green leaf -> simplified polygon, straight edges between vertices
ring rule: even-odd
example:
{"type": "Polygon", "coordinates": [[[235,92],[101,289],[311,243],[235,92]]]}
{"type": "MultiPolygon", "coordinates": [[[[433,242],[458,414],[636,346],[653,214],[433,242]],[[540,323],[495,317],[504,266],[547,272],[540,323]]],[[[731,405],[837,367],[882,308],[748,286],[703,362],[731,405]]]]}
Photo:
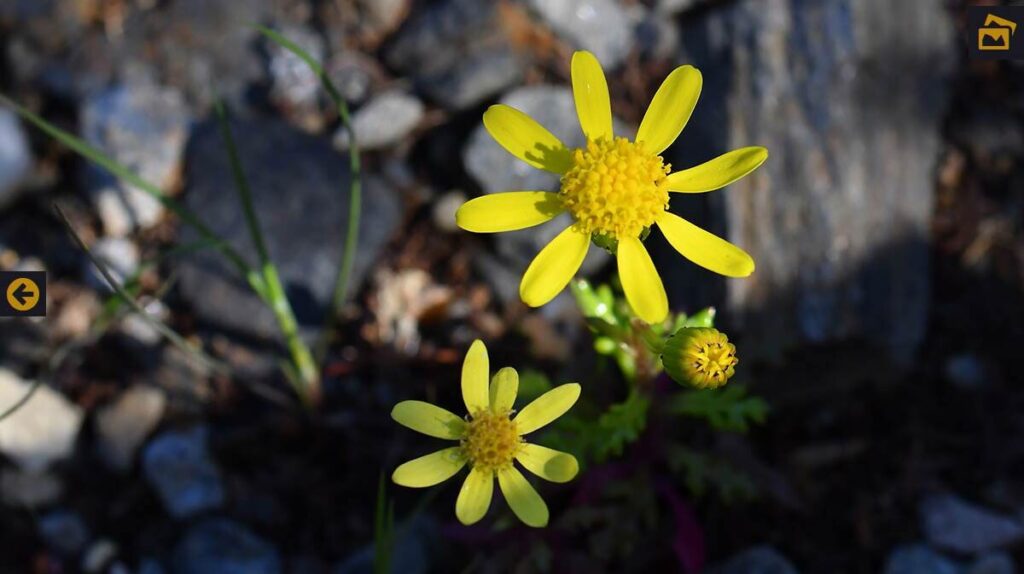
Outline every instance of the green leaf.
{"type": "Polygon", "coordinates": [[[718,492],[721,499],[727,504],[740,500],[750,500],[757,496],[757,487],[750,477],[730,464],[713,456],[680,446],[672,446],[666,453],[667,464],[673,473],[681,475],[691,493],[697,497],[704,496],[712,487],[718,492]]]}
{"type": "Polygon", "coordinates": [[[691,390],[677,395],[670,401],[669,411],[677,414],[706,419],[715,430],[738,432],[747,432],[750,423],[763,424],[769,410],[767,403],[761,398],[747,396],[747,390],[743,385],[733,384],[721,389],[691,390]]]}
{"type": "Polygon", "coordinates": [[[713,307],[708,307],[686,318],[679,327],[714,327],[714,321],[716,314],[716,309],[713,307]]]}

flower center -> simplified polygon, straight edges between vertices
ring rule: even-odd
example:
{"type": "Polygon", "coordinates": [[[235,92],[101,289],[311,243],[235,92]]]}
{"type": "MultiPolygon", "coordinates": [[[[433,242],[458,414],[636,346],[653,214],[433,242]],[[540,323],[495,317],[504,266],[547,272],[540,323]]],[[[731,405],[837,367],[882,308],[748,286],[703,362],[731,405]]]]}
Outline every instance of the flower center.
{"type": "Polygon", "coordinates": [[[725,335],[717,331],[712,334],[700,338],[692,343],[692,348],[688,355],[689,362],[687,366],[698,386],[710,387],[714,388],[722,385],[733,375],[735,366],[738,362],[735,346],[729,342],[725,335]]]}
{"type": "Polygon", "coordinates": [[[573,150],[573,166],[561,177],[561,192],[565,206],[572,214],[584,232],[606,236],[616,240],[620,237],[639,237],[643,230],[650,227],[661,212],[668,208],[667,176],[671,166],[664,163],[661,157],[644,151],[642,143],[631,142],[624,138],[602,139],[588,140],[586,148],[573,150]]]}
{"type": "Polygon", "coordinates": [[[484,470],[496,470],[511,464],[522,442],[517,430],[516,423],[510,419],[509,411],[494,413],[488,410],[476,412],[467,423],[465,433],[460,441],[463,452],[474,468],[480,468],[484,470]]]}

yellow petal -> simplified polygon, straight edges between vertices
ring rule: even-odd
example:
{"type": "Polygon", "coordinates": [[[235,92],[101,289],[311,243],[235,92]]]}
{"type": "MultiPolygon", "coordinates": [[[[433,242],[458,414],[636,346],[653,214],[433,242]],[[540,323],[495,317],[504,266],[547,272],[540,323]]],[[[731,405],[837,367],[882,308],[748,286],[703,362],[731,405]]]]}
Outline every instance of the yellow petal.
{"type": "Polygon", "coordinates": [[[541,395],[519,412],[515,419],[518,434],[524,435],[543,427],[558,418],[570,409],[579,398],[581,391],[580,385],[576,383],[569,383],[557,387],[541,395]]]}
{"type": "Polygon", "coordinates": [[[520,293],[522,300],[531,307],[537,307],[547,303],[562,291],[578,270],[584,259],[590,244],[590,236],[579,231],[575,226],[571,226],[554,238],[535,258],[528,267],[521,280],[520,293]]]}
{"type": "Polygon", "coordinates": [[[568,482],[576,476],[579,469],[578,462],[573,455],[538,445],[534,444],[524,444],[515,458],[528,470],[543,479],[553,482],[560,483],[568,482]]]}
{"type": "Polygon", "coordinates": [[[406,487],[419,488],[433,486],[448,479],[459,471],[467,463],[459,447],[452,447],[417,458],[400,465],[394,472],[392,478],[395,483],[406,487]]]}
{"type": "Polygon", "coordinates": [[[678,252],[691,261],[714,272],[731,277],[744,277],[749,275],[755,270],[755,263],[751,256],[740,248],[693,224],[680,217],[665,211],[657,218],[657,224],[668,241],[678,252]]]}
{"type": "Polygon", "coordinates": [[[474,524],[484,517],[489,507],[492,498],[494,475],[493,471],[484,471],[473,468],[467,477],[459,493],[456,504],[456,515],[460,522],[466,525],[474,524]]]}
{"type": "Polygon", "coordinates": [[[536,168],[561,174],[568,170],[571,164],[570,152],[559,139],[525,113],[503,104],[497,104],[490,107],[483,115],[484,126],[498,144],[515,156],[536,168]]]}
{"type": "Polygon", "coordinates": [[[572,58],[571,67],[571,78],[576,110],[583,133],[589,139],[605,138],[610,140],[613,136],[613,126],[608,87],[600,63],[594,55],[586,51],[576,51],[572,58]]]}
{"type": "Polygon", "coordinates": [[[463,419],[452,413],[440,407],[421,401],[404,401],[395,405],[391,414],[392,418],[401,425],[424,434],[438,438],[449,439],[459,439],[463,434],[465,423],[463,419]]]}
{"type": "Polygon", "coordinates": [[[542,527],[547,525],[549,517],[548,509],[542,498],[519,471],[511,466],[497,471],[499,484],[503,494],[511,509],[522,522],[532,527],[542,527]]]}
{"type": "Polygon", "coordinates": [[[726,186],[740,179],[753,171],[763,163],[768,158],[768,150],[762,147],[753,146],[734,150],[694,167],[670,174],[667,179],[668,189],[675,192],[692,193],[699,193],[716,190],[726,186]]]}
{"type": "Polygon", "coordinates": [[[620,280],[628,302],[638,317],[649,323],[658,323],[664,320],[668,313],[668,305],[667,296],[660,277],[646,249],[638,238],[620,238],[616,255],[620,280]]]}
{"type": "Polygon", "coordinates": [[[490,389],[490,406],[492,411],[497,412],[507,411],[512,409],[518,391],[519,379],[517,371],[514,368],[506,367],[499,370],[492,379],[490,389]]]}
{"type": "Polygon", "coordinates": [[[644,142],[645,150],[658,155],[674,142],[688,121],[699,97],[702,85],[702,76],[699,70],[689,65],[685,65],[677,68],[667,77],[659,88],[645,114],[637,133],[636,142],[644,142]]]}
{"type": "Polygon", "coordinates": [[[482,410],[488,409],[490,403],[488,386],[489,374],[489,361],[486,347],[481,340],[475,340],[471,346],[465,357],[462,371],[461,386],[464,401],[469,413],[474,414],[482,410]]]}
{"type": "Polygon", "coordinates": [[[459,227],[468,231],[480,233],[492,233],[523,229],[544,223],[564,211],[562,201],[557,193],[537,191],[516,191],[485,195],[466,202],[456,211],[456,222],[459,227]]]}

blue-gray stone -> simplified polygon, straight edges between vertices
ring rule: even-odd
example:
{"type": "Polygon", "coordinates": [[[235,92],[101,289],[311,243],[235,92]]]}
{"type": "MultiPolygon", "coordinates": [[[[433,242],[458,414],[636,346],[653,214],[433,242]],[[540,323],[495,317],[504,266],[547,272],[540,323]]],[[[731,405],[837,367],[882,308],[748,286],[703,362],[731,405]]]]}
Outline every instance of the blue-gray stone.
{"type": "Polygon", "coordinates": [[[764,545],[748,549],[733,557],[721,565],[710,570],[714,574],[797,574],[797,570],[787,559],[771,546],[764,545]]]}
{"type": "Polygon", "coordinates": [[[960,574],[961,570],[957,564],[926,546],[922,544],[897,547],[890,555],[884,567],[884,574],[960,574]]]}
{"type": "Polygon", "coordinates": [[[186,430],[173,430],[162,433],[152,440],[145,448],[142,461],[145,477],[158,493],[168,513],[176,518],[185,518],[207,510],[215,509],[223,504],[225,496],[220,471],[212,459],[207,449],[207,429],[203,426],[196,426],[186,430]]]}
{"type": "Polygon", "coordinates": [[[67,510],[54,510],[41,517],[38,525],[41,536],[48,546],[60,554],[66,556],[71,556],[83,551],[90,538],[89,530],[83,519],[78,513],[67,510]]]}
{"type": "Polygon", "coordinates": [[[14,200],[19,183],[28,175],[32,165],[32,157],[27,138],[15,114],[9,110],[0,108],[0,209],[14,200]]]}
{"type": "Polygon", "coordinates": [[[178,574],[275,574],[282,571],[281,559],[276,549],[264,540],[236,522],[223,518],[211,518],[197,524],[189,530],[175,548],[173,560],[173,573],[178,574]]]}

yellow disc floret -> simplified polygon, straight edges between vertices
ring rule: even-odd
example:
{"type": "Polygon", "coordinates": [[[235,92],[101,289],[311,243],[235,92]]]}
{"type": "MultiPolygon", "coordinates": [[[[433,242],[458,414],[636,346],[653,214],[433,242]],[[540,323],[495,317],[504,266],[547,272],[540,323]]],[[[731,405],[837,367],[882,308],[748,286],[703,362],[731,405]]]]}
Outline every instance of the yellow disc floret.
{"type": "Polygon", "coordinates": [[[511,420],[508,412],[493,412],[485,410],[473,415],[467,423],[465,432],[461,440],[461,446],[463,453],[474,468],[485,470],[496,470],[510,465],[522,444],[515,421],[511,420]]]}
{"type": "Polygon", "coordinates": [[[629,142],[626,138],[601,139],[589,140],[585,149],[574,149],[572,157],[572,166],[561,178],[561,193],[565,206],[573,215],[584,232],[607,236],[614,239],[621,237],[639,237],[644,228],[650,227],[661,212],[667,209],[669,198],[666,179],[671,167],[663,162],[660,156],[645,151],[642,143],[629,142]]]}
{"type": "Polygon", "coordinates": [[[678,331],[666,342],[662,357],[664,367],[670,376],[678,382],[692,385],[699,388],[716,388],[722,386],[733,376],[738,361],[735,345],[730,343],[726,335],[713,328],[683,328],[678,331]]]}

